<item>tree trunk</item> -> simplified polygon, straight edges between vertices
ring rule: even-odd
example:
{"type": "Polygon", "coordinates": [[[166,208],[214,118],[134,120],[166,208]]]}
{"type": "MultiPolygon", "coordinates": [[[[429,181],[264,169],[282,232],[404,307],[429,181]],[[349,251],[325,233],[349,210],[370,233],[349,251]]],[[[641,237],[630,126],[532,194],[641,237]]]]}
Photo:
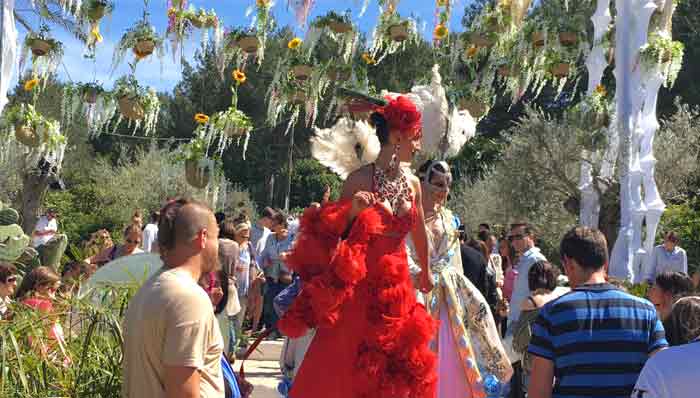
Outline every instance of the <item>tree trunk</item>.
{"type": "Polygon", "coordinates": [[[45,195],[49,186],[50,173],[41,173],[36,168],[24,173],[23,178],[23,187],[18,208],[22,217],[22,227],[26,234],[31,235],[40,215],[41,206],[45,195]]]}

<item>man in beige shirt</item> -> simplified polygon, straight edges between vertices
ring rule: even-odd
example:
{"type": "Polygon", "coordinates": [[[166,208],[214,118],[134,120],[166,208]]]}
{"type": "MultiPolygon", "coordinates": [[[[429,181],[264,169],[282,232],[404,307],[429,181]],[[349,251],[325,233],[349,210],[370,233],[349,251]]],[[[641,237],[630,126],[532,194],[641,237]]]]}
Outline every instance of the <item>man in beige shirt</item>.
{"type": "Polygon", "coordinates": [[[214,215],[205,205],[184,200],[171,201],[164,207],[159,224],[158,242],[164,267],[144,284],[130,302],[124,322],[124,381],[122,392],[123,398],[222,398],[226,395],[220,361],[224,345],[209,297],[197,283],[201,275],[218,269],[218,229],[214,215]]]}

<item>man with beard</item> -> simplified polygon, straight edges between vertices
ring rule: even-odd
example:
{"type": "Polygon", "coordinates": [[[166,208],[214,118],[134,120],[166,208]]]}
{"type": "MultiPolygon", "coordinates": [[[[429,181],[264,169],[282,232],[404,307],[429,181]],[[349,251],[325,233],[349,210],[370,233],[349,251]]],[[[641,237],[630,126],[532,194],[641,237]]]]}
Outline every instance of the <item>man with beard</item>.
{"type": "Polygon", "coordinates": [[[220,360],[224,345],[209,297],[197,283],[201,275],[218,269],[218,239],[219,231],[214,214],[207,206],[196,202],[181,199],[169,202],[162,210],[159,223],[158,244],[164,266],[140,288],[129,304],[124,323],[124,379],[122,396],[127,398],[148,397],[158,398],[180,397],[223,398],[225,393],[220,360]]]}

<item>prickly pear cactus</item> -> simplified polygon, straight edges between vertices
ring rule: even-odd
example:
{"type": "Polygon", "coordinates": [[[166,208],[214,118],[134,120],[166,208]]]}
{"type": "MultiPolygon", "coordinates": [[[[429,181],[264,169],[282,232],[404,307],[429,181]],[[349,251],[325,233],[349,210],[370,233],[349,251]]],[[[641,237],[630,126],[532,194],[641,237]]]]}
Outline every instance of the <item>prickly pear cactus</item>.
{"type": "Polygon", "coordinates": [[[31,239],[24,232],[18,224],[19,218],[17,211],[4,205],[0,201],[0,260],[5,261],[14,262],[20,258],[25,252],[29,246],[31,239]]]}

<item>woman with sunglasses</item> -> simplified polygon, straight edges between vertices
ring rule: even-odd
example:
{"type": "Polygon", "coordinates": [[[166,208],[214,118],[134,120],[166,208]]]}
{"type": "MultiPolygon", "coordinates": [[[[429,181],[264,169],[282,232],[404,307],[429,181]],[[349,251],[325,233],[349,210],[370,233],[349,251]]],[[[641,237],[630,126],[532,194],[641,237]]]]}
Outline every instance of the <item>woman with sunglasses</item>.
{"type": "MultiPolygon", "coordinates": [[[[512,372],[510,362],[500,341],[499,334],[487,301],[478,289],[463,275],[460,249],[459,232],[454,222],[453,213],[445,207],[452,181],[449,165],[443,161],[428,161],[419,168],[418,175],[421,180],[422,198],[428,241],[430,267],[435,281],[435,287],[422,298],[434,319],[439,320],[439,328],[432,345],[437,352],[438,362],[437,398],[466,397],[484,397],[484,386],[487,372],[503,382],[510,379],[512,372]]],[[[413,242],[410,238],[407,243],[411,268],[418,271],[419,258],[413,242]]]]}
{"type": "Polygon", "coordinates": [[[124,243],[120,245],[115,245],[103,250],[99,253],[84,260],[86,263],[100,267],[111,261],[121,257],[136,254],[143,253],[143,251],[140,247],[142,240],[142,232],[140,227],[135,224],[131,224],[126,227],[123,234],[124,238],[124,243]]]}
{"type": "Polygon", "coordinates": [[[12,264],[5,262],[0,262],[0,319],[5,319],[5,315],[7,314],[9,305],[12,302],[11,297],[13,297],[17,286],[17,270],[12,264]]]}
{"type": "MultiPolygon", "coordinates": [[[[56,299],[56,295],[61,285],[61,277],[49,267],[41,266],[34,269],[24,277],[15,297],[18,302],[49,316],[41,318],[46,324],[48,331],[49,346],[44,345],[42,339],[38,339],[39,348],[44,355],[49,355],[56,360],[58,350],[62,355],[61,361],[65,364],[69,364],[71,361],[65,350],[65,342],[63,329],[54,310],[54,303],[56,299]]],[[[29,335],[30,343],[33,343],[33,338],[29,335]]]]}

